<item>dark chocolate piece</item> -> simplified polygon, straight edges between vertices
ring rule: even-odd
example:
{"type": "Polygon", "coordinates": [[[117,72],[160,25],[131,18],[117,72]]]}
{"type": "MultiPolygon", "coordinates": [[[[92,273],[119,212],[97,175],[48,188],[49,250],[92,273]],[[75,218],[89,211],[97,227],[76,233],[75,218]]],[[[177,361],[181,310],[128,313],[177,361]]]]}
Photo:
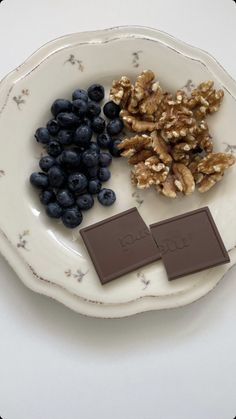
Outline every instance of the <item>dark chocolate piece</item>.
{"type": "Polygon", "coordinates": [[[151,232],[159,248],[167,273],[169,280],[190,274],[212,267],[229,262],[229,257],[219,233],[208,207],[206,207],[193,211],[150,225],[151,232]]]}
{"type": "Polygon", "coordinates": [[[136,208],[132,208],[128,210],[85,228],[81,229],[80,232],[92,260],[95,268],[102,284],[104,284],[118,277],[152,262],[160,259],[160,253],[150,232],[136,208]]]}

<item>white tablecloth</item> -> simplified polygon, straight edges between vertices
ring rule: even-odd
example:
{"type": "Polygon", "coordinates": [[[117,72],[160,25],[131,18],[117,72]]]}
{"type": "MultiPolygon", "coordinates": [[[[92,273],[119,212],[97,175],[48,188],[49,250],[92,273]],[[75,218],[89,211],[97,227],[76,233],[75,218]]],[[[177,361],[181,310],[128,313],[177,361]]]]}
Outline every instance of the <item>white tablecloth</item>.
{"type": "MultiPolygon", "coordinates": [[[[236,269],[232,269],[218,287],[204,299],[182,309],[149,313],[122,320],[100,320],[84,317],[43,296],[37,295],[25,288],[7,263],[0,256],[0,415],[4,419],[164,419],[234,419],[236,411],[236,269]]],[[[0,5],[0,78],[16,67],[35,50],[47,41],[66,33],[127,24],[137,24],[155,27],[165,31],[189,43],[209,51],[219,60],[232,76],[236,79],[236,60],[234,43],[236,38],[236,3],[232,0],[147,0],[143,2],[139,0],[116,1],[112,0],[4,0],[0,5]]]]}

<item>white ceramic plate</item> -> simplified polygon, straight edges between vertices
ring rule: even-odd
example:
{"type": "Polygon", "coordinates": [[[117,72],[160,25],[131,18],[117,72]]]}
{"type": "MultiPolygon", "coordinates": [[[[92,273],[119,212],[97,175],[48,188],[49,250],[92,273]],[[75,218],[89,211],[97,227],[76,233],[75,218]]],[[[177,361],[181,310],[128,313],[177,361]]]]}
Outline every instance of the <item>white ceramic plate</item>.
{"type": "MultiPolygon", "coordinates": [[[[218,150],[236,150],[236,142],[233,137],[236,127],[236,87],[235,83],[212,57],[204,52],[189,46],[161,32],[145,28],[125,27],[96,32],[73,34],[54,41],[44,46],[17,69],[3,80],[0,87],[0,128],[2,145],[0,159],[0,192],[7,197],[1,204],[0,212],[1,244],[2,252],[8,260],[8,242],[16,256],[11,261],[12,266],[26,284],[67,304],[66,297],[57,297],[59,289],[86,303],[86,308],[82,310],[77,305],[77,310],[89,315],[106,316],[124,316],[124,306],[129,306],[129,314],[154,308],[167,308],[187,304],[210,291],[231,265],[218,267],[168,283],[162,262],[155,263],[112,282],[102,287],[81,239],[78,230],[72,232],[46,218],[37,196],[28,183],[29,174],[36,169],[42,149],[34,142],[33,135],[36,128],[46,123],[50,116],[50,104],[57,97],[68,97],[76,87],[85,87],[96,81],[104,84],[108,92],[112,79],[125,74],[133,78],[145,68],[151,68],[156,72],[161,83],[169,90],[198,83],[206,79],[213,79],[225,92],[225,99],[220,112],[208,119],[218,150]],[[42,289],[39,281],[49,284],[47,292],[42,289]],[[100,305],[107,306],[106,313],[101,314],[100,305]],[[92,313],[89,308],[93,304],[92,313]]],[[[234,180],[235,168],[231,169],[217,186],[205,195],[196,194],[172,201],[158,195],[153,191],[138,192],[130,186],[127,163],[119,158],[113,164],[110,186],[117,192],[117,203],[107,210],[98,205],[85,216],[83,227],[136,205],[147,224],[203,206],[209,206],[228,250],[233,249],[236,243],[235,231],[236,221],[233,210],[236,200],[234,180]]]]}

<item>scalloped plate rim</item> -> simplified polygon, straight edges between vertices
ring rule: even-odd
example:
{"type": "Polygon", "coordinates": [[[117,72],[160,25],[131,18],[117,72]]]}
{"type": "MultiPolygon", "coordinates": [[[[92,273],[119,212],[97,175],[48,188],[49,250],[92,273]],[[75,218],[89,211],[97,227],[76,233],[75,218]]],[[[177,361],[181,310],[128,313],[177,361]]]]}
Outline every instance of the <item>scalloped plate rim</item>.
{"type": "MultiPolygon", "coordinates": [[[[100,35],[104,43],[104,36],[109,33],[120,35],[120,38],[125,35],[129,36],[133,35],[140,36],[144,39],[147,34],[147,39],[163,43],[168,47],[174,49],[174,46],[170,46],[169,43],[177,43],[176,48],[181,46],[188,49],[196,54],[199,54],[199,57],[193,59],[200,62],[208,67],[205,61],[201,61],[201,57],[207,59],[210,64],[215,66],[216,73],[224,78],[224,87],[232,96],[236,95],[236,84],[234,80],[214,57],[205,51],[182,41],[162,31],[151,28],[139,26],[120,26],[116,27],[95,31],[80,32],[62,36],[46,43],[32,54],[20,65],[3,78],[0,83],[0,88],[2,92],[2,98],[6,93],[0,113],[7,102],[8,97],[12,89],[17,81],[25,77],[30,73],[50,56],[60,50],[78,44],[82,44],[75,38],[80,37],[90,37],[90,41],[85,42],[86,44],[93,43],[98,43],[102,41],[98,39],[100,35]],[[65,45],[59,46],[60,43],[67,40],[71,40],[71,42],[65,45]],[[38,63],[37,60],[42,54],[42,58],[38,63]],[[164,40],[158,38],[158,35],[164,38],[164,40]],[[32,68],[25,72],[28,66],[32,68]],[[229,90],[228,84],[231,85],[229,90]],[[98,35],[97,40],[95,35],[98,35]],[[47,53],[45,56],[43,52],[47,53]],[[234,92],[232,95],[232,89],[234,92]]],[[[21,273],[21,268],[16,265],[12,259],[10,264],[25,284],[36,291],[41,293],[39,282],[31,287],[29,283],[21,273]]],[[[8,260],[7,256],[9,251],[7,239],[2,235],[0,238],[1,251],[4,257],[8,260]]],[[[153,308],[146,307],[144,311],[158,309],[158,301],[161,297],[142,296],[137,300],[147,300],[152,298],[157,300],[157,307],[153,308]]],[[[203,296],[200,295],[199,297],[187,300],[184,304],[168,306],[164,308],[178,307],[190,303],[203,296]]],[[[54,294],[52,290],[48,290],[42,293],[51,297],[60,300],[54,294]]],[[[18,253],[12,247],[12,252],[19,256],[19,265],[22,264],[22,268],[25,263],[18,253]]],[[[78,296],[75,297],[94,306],[96,302],[90,302],[78,296]]],[[[191,58],[191,54],[189,55],[176,49],[179,53],[191,58]]],[[[68,292],[57,285],[50,283],[51,286],[61,288],[64,292],[68,292]]],[[[208,292],[222,279],[218,278],[216,282],[208,292]]],[[[33,274],[28,272],[28,277],[32,279],[33,274]]],[[[138,301],[133,300],[126,304],[132,304],[138,301]]],[[[113,315],[110,317],[122,317],[122,312],[120,316],[113,315]]],[[[63,301],[63,297],[60,301],[67,305],[70,305],[63,301]]],[[[136,308],[135,311],[129,315],[139,312],[136,308]]],[[[123,304],[113,304],[115,307],[123,304]]],[[[114,35],[113,38],[108,38],[107,41],[114,39],[114,35]]],[[[92,315],[89,310],[88,308],[88,315],[92,315]]],[[[96,305],[107,305],[98,303],[96,305]]],[[[75,310],[81,312],[79,308],[75,310]]],[[[86,309],[83,314],[87,314],[86,309]]],[[[228,269],[233,265],[231,264],[228,269]]],[[[234,264],[236,263],[235,259],[234,264]]]]}

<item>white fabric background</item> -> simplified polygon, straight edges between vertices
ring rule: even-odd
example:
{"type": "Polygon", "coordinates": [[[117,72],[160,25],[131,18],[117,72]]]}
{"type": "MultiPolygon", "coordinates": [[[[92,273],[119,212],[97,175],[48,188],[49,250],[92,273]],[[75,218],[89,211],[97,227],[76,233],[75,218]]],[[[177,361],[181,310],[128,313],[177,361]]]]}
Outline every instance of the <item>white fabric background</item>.
{"type": "MultiPolygon", "coordinates": [[[[232,270],[214,291],[202,300],[182,309],[149,313],[122,320],[101,320],[86,318],[72,312],[61,305],[44,297],[34,294],[23,286],[7,263],[0,256],[0,415],[4,419],[95,419],[233,419],[236,414],[236,268],[232,270]]],[[[137,24],[151,26],[165,31],[189,43],[209,51],[219,60],[232,76],[236,78],[235,40],[236,36],[236,5],[233,0],[128,0],[124,1],[112,0],[4,0],[0,5],[0,78],[13,69],[44,43],[58,36],[72,32],[128,24],[137,24]]]]}

